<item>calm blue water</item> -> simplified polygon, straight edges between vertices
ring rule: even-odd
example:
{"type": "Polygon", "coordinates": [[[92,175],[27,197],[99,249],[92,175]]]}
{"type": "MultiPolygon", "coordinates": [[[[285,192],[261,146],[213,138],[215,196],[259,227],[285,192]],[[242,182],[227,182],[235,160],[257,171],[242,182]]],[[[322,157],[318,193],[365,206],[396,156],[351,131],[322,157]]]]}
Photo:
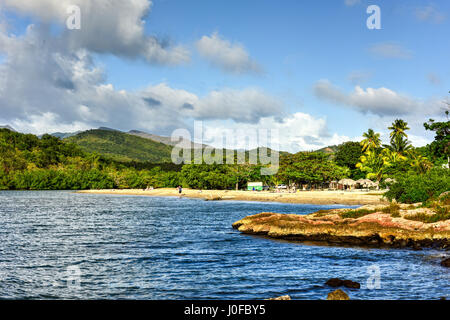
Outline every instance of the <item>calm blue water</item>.
{"type": "Polygon", "coordinates": [[[189,199],[77,194],[69,192],[0,192],[0,298],[40,299],[45,298],[82,299],[261,299],[288,294],[294,299],[324,299],[331,290],[323,283],[333,276],[361,282],[361,290],[346,290],[352,299],[437,299],[443,296],[449,296],[450,270],[440,266],[439,261],[446,252],[429,250],[419,251],[396,249],[374,249],[331,247],[284,242],[244,235],[231,228],[232,223],[245,216],[265,211],[304,214],[321,209],[340,206],[327,206],[225,201],[213,202],[189,199]],[[366,284],[376,284],[367,269],[371,267],[380,270],[380,289],[369,289],[366,284]]]}

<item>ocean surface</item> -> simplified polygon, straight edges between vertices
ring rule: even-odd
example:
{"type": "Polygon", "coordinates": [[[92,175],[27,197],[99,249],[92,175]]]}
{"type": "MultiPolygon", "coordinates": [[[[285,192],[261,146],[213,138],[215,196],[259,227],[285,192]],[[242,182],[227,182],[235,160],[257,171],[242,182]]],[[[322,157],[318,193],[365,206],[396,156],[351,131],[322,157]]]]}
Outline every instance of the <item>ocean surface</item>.
{"type": "Polygon", "coordinates": [[[7,299],[263,299],[288,294],[294,299],[324,299],[332,289],[323,284],[332,276],[361,282],[361,289],[344,289],[352,299],[438,299],[443,296],[450,298],[450,270],[440,266],[439,262],[448,252],[433,250],[414,251],[410,249],[375,249],[314,245],[271,240],[266,238],[244,235],[231,228],[232,223],[248,215],[266,211],[285,213],[307,214],[320,209],[343,207],[335,205],[329,206],[231,201],[209,201],[163,197],[126,196],[79,194],[62,191],[22,192],[0,191],[0,298],[7,299]]]}

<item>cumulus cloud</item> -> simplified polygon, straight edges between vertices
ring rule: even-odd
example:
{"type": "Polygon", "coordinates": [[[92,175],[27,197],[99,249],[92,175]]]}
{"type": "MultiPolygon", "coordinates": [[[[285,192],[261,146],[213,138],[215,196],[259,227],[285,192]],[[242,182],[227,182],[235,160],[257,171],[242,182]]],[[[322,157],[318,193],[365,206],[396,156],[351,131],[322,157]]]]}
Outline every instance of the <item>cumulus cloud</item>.
{"type": "Polygon", "coordinates": [[[204,143],[220,148],[227,147],[237,149],[252,149],[261,146],[275,147],[277,149],[294,153],[301,151],[307,151],[316,150],[329,145],[337,145],[346,141],[356,139],[336,134],[331,134],[328,129],[326,119],[322,118],[317,118],[305,113],[299,112],[281,117],[273,116],[261,118],[258,123],[243,126],[237,125],[225,125],[217,122],[207,123],[203,126],[204,138],[204,143]],[[245,133],[256,132],[259,140],[251,141],[245,141],[238,135],[243,129],[245,133]],[[225,139],[226,145],[222,139],[217,139],[217,137],[226,137],[229,132],[235,135],[231,142],[225,139]],[[261,143],[261,136],[266,138],[268,134],[267,144],[261,143]],[[279,135],[270,136],[270,130],[276,130],[279,135]],[[263,134],[264,131],[258,131],[268,129],[267,134],[263,134]]]}
{"type": "Polygon", "coordinates": [[[437,23],[442,23],[446,18],[446,17],[443,13],[433,6],[429,5],[431,6],[427,6],[416,8],[415,13],[416,18],[421,21],[424,21],[439,24],[437,23]]]}
{"type": "Polygon", "coordinates": [[[250,57],[245,48],[240,44],[231,42],[220,37],[220,35],[216,32],[209,36],[204,36],[196,42],[196,45],[198,52],[215,66],[218,67],[227,72],[236,74],[253,73],[260,73],[262,70],[260,66],[254,61],[250,57]]]}
{"type": "Polygon", "coordinates": [[[384,43],[380,43],[372,45],[369,49],[369,52],[374,56],[379,58],[396,59],[408,59],[412,57],[412,53],[408,50],[403,47],[399,44],[394,42],[386,42],[384,43]]]}
{"type": "Polygon", "coordinates": [[[438,100],[424,101],[417,99],[411,98],[405,95],[384,87],[378,88],[368,88],[364,89],[357,85],[352,93],[347,94],[327,80],[319,80],[314,87],[314,92],[317,97],[335,103],[351,107],[363,113],[369,113],[384,116],[404,115],[420,113],[426,115],[432,115],[441,113],[442,103],[438,100]]]}
{"type": "Polygon", "coordinates": [[[178,89],[173,89],[164,83],[153,86],[149,86],[140,94],[159,101],[161,105],[198,120],[232,120],[238,123],[257,123],[261,118],[277,114],[283,113],[284,109],[282,103],[273,97],[256,88],[246,88],[239,90],[226,88],[221,90],[210,91],[206,96],[201,97],[187,91],[178,89]]]}
{"type": "Polygon", "coordinates": [[[60,37],[66,46],[72,50],[85,49],[91,52],[112,54],[123,57],[134,58],[142,58],[151,63],[170,65],[188,62],[190,58],[188,50],[182,46],[171,46],[155,37],[146,35],[144,31],[145,17],[149,14],[152,2],[148,0],[135,0],[131,1],[113,0],[42,0],[38,1],[20,0],[1,0],[0,9],[12,10],[20,14],[37,18],[39,22],[48,24],[55,22],[63,27],[63,33],[60,37]],[[70,15],[66,9],[73,5],[80,6],[81,16],[81,30],[68,30],[65,26],[66,21],[70,15]]]}
{"type": "Polygon", "coordinates": [[[49,37],[49,30],[44,26],[30,26],[24,35],[17,37],[0,32],[0,51],[7,57],[0,65],[0,117],[2,122],[14,124],[19,130],[33,130],[37,133],[53,130],[59,125],[59,131],[72,128],[78,130],[89,127],[108,126],[124,130],[138,129],[167,134],[176,128],[184,128],[188,119],[217,120],[231,120],[242,123],[256,123],[263,117],[274,115],[283,111],[281,102],[257,88],[231,89],[216,90],[201,96],[185,90],[173,88],[165,83],[146,87],[137,91],[116,90],[112,84],[107,83],[104,70],[95,65],[89,51],[85,49],[72,50],[65,46],[61,39],[49,37]]]}

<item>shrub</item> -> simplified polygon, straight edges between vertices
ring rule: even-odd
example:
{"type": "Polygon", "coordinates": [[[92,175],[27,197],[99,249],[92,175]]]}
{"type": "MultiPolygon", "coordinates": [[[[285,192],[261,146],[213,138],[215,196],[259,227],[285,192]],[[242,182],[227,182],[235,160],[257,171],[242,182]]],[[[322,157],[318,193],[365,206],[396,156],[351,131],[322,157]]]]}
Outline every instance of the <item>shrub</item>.
{"type": "Polygon", "coordinates": [[[340,214],[341,217],[344,218],[357,218],[373,213],[377,211],[375,210],[362,209],[358,209],[356,210],[352,210],[346,211],[340,214]]]}
{"type": "Polygon", "coordinates": [[[426,202],[437,198],[443,192],[450,190],[450,175],[448,169],[435,168],[424,174],[408,173],[409,174],[400,175],[395,178],[396,182],[391,185],[389,191],[384,194],[391,202],[394,198],[397,202],[406,203],[426,202]]]}
{"type": "Polygon", "coordinates": [[[450,213],[447,208],[443,208],[441,207],[437,209],[435,214],[431,214],[431,215],[423,213],[418,213],[414,215],[410,215],[405,217],[406,219],[424,222],[425,223],[432,223],[440,221],[442,221],[450,219],[450,213]]]}
{"type": "Polygon", "coordinates": [[[400,211],[399,213],[400,207],[398,204],[391,202],[389,206],[386,207],[381,210],[383,213],[387,213],[391,214],[392,217],[399,217],[400,215],[400,211]]]}

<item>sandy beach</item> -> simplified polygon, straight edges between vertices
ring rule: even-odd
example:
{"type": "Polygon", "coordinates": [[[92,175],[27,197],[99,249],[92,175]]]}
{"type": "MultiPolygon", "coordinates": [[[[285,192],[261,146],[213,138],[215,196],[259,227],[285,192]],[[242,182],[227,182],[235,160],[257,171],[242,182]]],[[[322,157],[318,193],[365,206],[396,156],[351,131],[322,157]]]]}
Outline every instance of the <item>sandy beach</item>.
{"type": "MultiPolygon", "coordinates": [[[[386,203],[386,200],[382,198],[383,191],[372,191],[368,192],[360,191],[302,191],[294,193],[282,192],[279,193],[266,191],[242,191],[220,190],[203,190],[183,189],[181,197],[194,198],[198,198],[208,200],[227,200],[250,201],[279,202],[288,203],[311,204],[337,204],[356,205],[379,204],[386,203]]],[[[180,196],[179,192],[174,188],[162,188],[153,190],[131,189],[88,190],[77,191],[81,193],[102,194],[131,195],[152,196],[166,197],[164,196],[180,196]]]]}

